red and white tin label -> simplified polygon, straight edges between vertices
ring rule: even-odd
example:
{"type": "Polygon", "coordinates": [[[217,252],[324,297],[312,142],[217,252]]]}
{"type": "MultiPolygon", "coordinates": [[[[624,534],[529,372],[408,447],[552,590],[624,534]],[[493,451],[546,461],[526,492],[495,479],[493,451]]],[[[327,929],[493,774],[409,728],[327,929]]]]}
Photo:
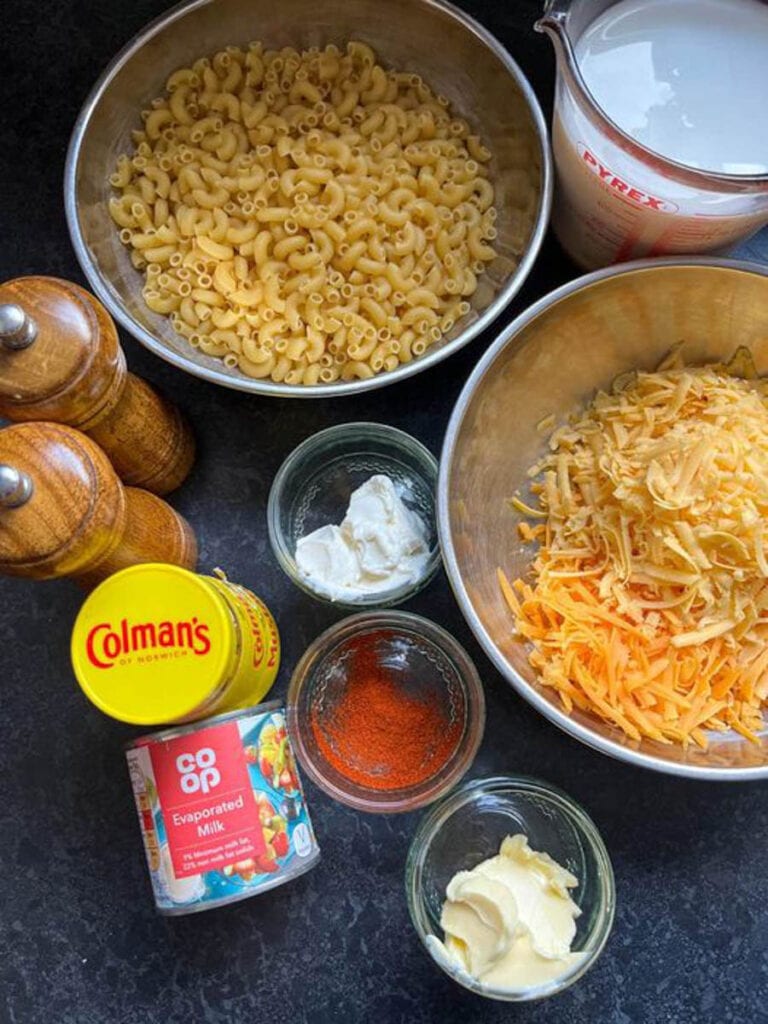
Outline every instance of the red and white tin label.
{"type": "Polygon", "coordinates": [[[249,858],[260,858],[266,851],[264,833],[242,749],[237,722],[230,721],[185,734],[150,747],[150,755],[159,798],[163,810],[168,846],[175,875],[180,878],[220,869],[249,858]]]}
{"type": "Polygon", "coordinates": [[[156,905],[160,913],[183,914],[232,903],[292,880],[317,863],[319,853],[291,747],[283,709],[275,702],[216,717],[207,721],[138,738],[127,750],[126,754],[156,905]]]}

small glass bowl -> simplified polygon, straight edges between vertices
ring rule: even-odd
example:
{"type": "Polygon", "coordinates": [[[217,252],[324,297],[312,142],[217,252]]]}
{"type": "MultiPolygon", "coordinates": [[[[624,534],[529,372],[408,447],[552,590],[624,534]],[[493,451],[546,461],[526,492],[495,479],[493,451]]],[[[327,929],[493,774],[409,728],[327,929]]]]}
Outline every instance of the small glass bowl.
{"type": "Polygon", "coordinates": [[[477,994],[496,1000],[515,1002],[535,1001],[561,992],[578,980],[598,959],[611,932],[615,908],[615,885],[611,862],[599,832],[584,810],[561,790],[524,775],[473,780],[458,788],[429,812],[420,825],[409,850],[405,874],[406,894],[412,923],[431,957],[452,979],[477,994]],[[583,913],[576,919],[577,931],[571,950],[586,954],[570,971],[559,979],[524,990],[499,990],[483,984],[435,956],[426,937],[441,937],[440,917],[449,880],[459,871],[471,869],[484,860],[497,854],[505,836],[518,833],[527,835],[531,849],[546,853],[576,876],[580,883],[571,895],[583,913]]]}
{"type": "Polygon", "coordinates": [[[276,475],[268,498],[267,523],[271,545],[281,567],[297,586],[317,599],[349,609],[387,607],[401,603],[422,589],[434,576],[441,564],[435,514],[435,497],[438,469],[437,460],[421,443],[403,431],[383,424],[359,422],[334,426],[314,434],[293,450],[276,475]],[[340,525],[345,516],[351,493],[375,474],[385,474],[391,478],[402,501],[422,519],[428,531],[429,559],[421,577],[400,587],[347,600],[334,599],[322,591],[315,589],[299,571],[295,558],[298,539],[328,524],[340,525]]]}
{"type": "Polygon", "coordinates": [[[462,778],[474,760],[483,735],[485,723],[485,700],[482,685],[474,665],[464,649],[443,629],[420,616],[398,611],[355,614],[328,629],[309,647],[295,669],[289,687],[286,705],[288,729],[297,759],[308,776],[331,797],[358,810],[380,813],[406,812],[423,806],[442,796],[462,778]],[[356,783],[338,771],[321,752],[314,735],[311,717],[330,714],[351,683],[348,669],[356,651],[364,648],[368,657],[374,650],[377,664],[384,666],[409,694],[425,694],[442,703],[447,717],[463,719],[463,728],[447,761],[420,784],[400,789],[380,789],[356,783]]]}

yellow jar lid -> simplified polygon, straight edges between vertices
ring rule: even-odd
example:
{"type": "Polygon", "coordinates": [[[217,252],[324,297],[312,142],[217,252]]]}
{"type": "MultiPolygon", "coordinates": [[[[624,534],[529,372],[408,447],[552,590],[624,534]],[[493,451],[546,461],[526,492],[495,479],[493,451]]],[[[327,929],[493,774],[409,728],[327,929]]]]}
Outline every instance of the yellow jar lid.
{"type": "Polygon", "coordinates": [[[94,704],[111,717],[134,724],[147,725],[176,722],[201,711],[233,673],[238,647],[236,629],[225,600],[206,578],[171,564],[148,563],[122,570],[101,583],[85,600],[74,625],[71,644],[72,665],[81,688],[94,704]]]}

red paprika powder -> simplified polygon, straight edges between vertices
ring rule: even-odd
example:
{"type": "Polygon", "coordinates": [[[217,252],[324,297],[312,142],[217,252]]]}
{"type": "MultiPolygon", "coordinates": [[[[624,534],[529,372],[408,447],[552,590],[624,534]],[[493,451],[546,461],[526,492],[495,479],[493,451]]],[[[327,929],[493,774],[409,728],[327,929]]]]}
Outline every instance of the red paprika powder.
{"type": "Polygon", "coordinates": [[[434,777],[452,757],[463,735],[466,713],[463,693],[450,689],[447,681],[432,680],[425,687],[402,665],[383,664],[377,655],[375,637],[365,637],[351,653],[344,679],[335,690],[333,698],[314,703],[310,712],[313,735],[321,754],[336,771],[359,786],[380,790],[399,790],[418,786],[434,777]]]}

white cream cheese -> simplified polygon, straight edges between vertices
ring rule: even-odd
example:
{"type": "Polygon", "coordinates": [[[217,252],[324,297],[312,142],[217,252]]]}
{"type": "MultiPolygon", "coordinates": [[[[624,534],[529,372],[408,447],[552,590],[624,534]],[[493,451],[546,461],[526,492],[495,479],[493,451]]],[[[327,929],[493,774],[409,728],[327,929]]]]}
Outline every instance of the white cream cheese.
{"type": "Polygon", "coordinates": [[[429,558],[428,531],[420,517],[406,506],[399,496],[391,479],[385,475],[374,475],[352,493],[346,515],[340,526],[326,525],[299,539],[295,557],[300,572],[313,588],[335,600],[353,600],[367,594],[382,593],[416,581],[424,574],[429,558]]]}
{"type": "Polygon", "coordinates": [[[484,861],[471,870],[457,873],[449,883],[441,917],[445,938],[442,942],[434,936],[427,938],[431,953],[452,971],[468,975],[490,988],[506,990],[525,990],[553,981],[569,972],[584,955],[569,951],[576,932],[575,918],[581,913],[568,891],[579,884],[574,876],[545,853],[532,851],[524,834],[504,838],[498,855],[484,861]]]}

